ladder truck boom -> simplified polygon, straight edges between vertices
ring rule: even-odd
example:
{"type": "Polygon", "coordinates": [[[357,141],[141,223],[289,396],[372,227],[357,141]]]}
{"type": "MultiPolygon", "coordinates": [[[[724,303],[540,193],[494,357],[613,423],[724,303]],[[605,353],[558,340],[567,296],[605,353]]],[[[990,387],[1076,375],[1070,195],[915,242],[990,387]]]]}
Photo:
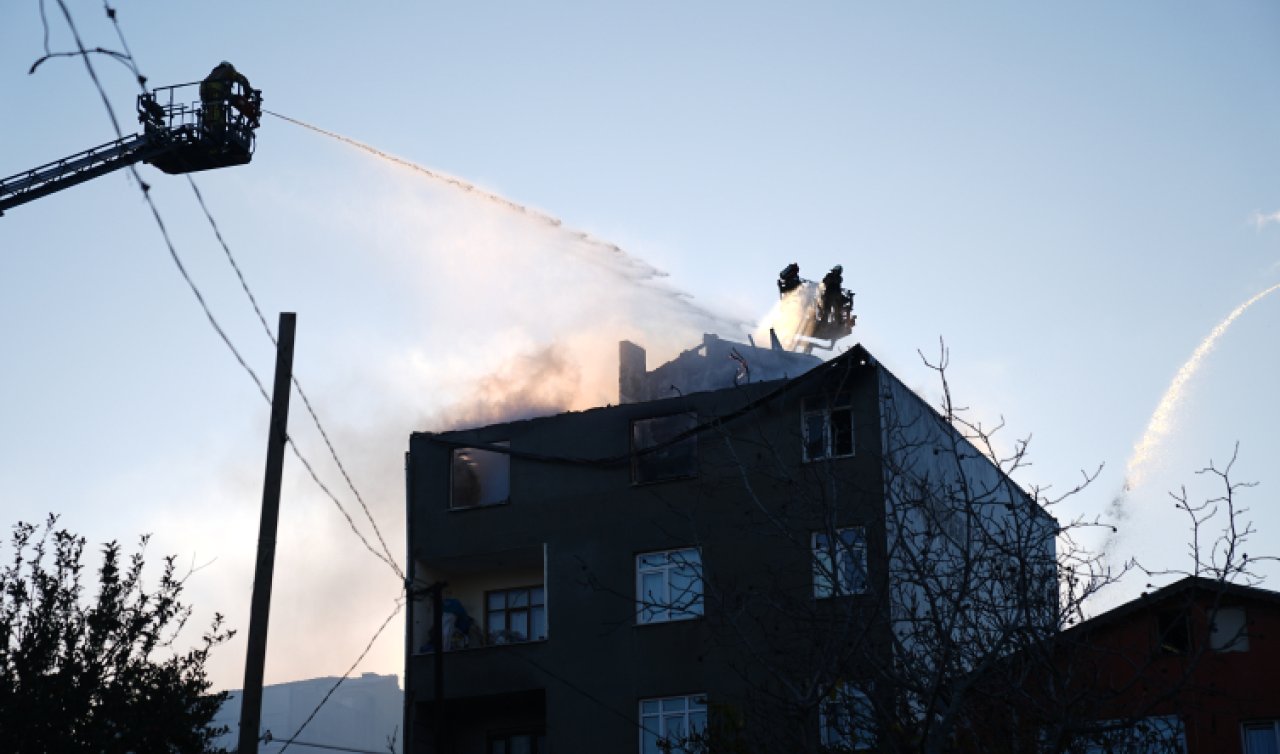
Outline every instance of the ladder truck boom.
{"type": "Polygon", "coordinates": [[[140,162],[149,163],[169,174],[180,174],[249,163],[252,158],[261,104],[260,90],[230,91],[226,98],[215,100],[190,99],[200,82],[160,88],[138,96],[137,106],[142,132],[121,138],[0,180],[0,212],[140,162]]]}

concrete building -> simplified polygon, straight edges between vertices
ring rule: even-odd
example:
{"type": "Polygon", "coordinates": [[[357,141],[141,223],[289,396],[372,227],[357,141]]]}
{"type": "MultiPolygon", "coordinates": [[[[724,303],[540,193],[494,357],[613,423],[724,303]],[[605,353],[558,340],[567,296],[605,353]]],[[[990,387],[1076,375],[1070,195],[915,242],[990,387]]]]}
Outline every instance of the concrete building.
{"type": "MultiPolygon", "coordinates": [[[[650,372],[642,348],[620,345],[620,405],[445,433],[414,433],[407,454],[408,539],[413,595],[406,630],[406,750],[414,752],[659,752],[664,741],[683,752],[700,735],[801,752],[867,748],[890,732],[877,722],[896,703],[885,675],[906,668],[929,673],[927,619],[943,609],[938,595],[957,591],[957,561],[976,562],[974,542],[986,535],[1009,553],[1020,547],[1021,591],[1031,578],[1036,614],[1002,608],[989,620],[1044,628],[1053,615],[1053,521],[980,452],[859,345],[825,364],[814,357],[707,337],[701,345],[650,372]]],[[[969,575],[982,581],[971,600],[1004,595],[1014,580],[1004,559],[993,570],[969,575]]]]}

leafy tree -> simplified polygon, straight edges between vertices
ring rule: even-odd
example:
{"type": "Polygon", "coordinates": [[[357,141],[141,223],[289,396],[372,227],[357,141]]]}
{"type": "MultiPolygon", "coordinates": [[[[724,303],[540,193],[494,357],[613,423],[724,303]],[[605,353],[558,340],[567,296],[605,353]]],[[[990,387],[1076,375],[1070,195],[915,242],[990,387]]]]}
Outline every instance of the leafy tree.
{"type": "Polygon", "coordinates": [[[175,640],[192,612],[180,599],[185,577],[177,573],[173,556],[166,557],[157,587],[148,593],[142,581],[146,536],[141,537],[138,553],[125,557],[116,541],[103,545],[95,598],[88,600],[82,580],[85,539],[57,527],[57,516],[50,515],[42,527],[23,522],[13,526],[11,560],[0,571],[0,737],[6,750],[17,752],[217,752],[212,742],[225,731],[210,725],[226,693],[211,693],[205,665],[212,649],[232,637],[219,614],[196,647],[184,652],[174,649],[175,640]]]}

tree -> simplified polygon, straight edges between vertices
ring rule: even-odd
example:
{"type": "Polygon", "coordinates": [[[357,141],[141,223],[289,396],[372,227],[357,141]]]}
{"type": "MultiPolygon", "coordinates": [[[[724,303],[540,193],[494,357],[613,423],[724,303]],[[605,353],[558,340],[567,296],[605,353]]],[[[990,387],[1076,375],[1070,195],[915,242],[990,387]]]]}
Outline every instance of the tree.
{"type": "MultiPolygon", "coordinates": [[[[736,423],[717,423],[719,453],[701,453],[707,494],[723,496],[729,488],[745,502],[729,533],[703,516],[696,501],[685,511],[690,530],[681,537],[711,549],[728,540],[751,552],[754,563],[702,573],[695,580],[705,592],[708,653],[726,658],[742,681],[732,700],[713,700],[708,730],[672,750],[734,750],[758,752],[947,751],[967,737],[974,700],[993,692],[1016,694],[1016,686],[987,684],[993,671],[1015,671],[1002,661],[1043,643],[1110,577],[1098,558],[1072,546],[1064,534],[1085,521],[1062,526],[1045,509],[1091,482],[1092,474],[1056,500],[1024,492],[1011,477],[1027,464],[1025,440],[1001,456],[992,430],[970,422],[950,398],[945,351],[933,366],[942,385],[943,404],[935,411],[869,356],[849,354],[794,382],[775,408],[750,412],[736,423]],[[791,422],[799,408],[801,428],[791,422]]],[[[663,609],[645,594],[642,609],[663,609]]]]}
{"type": "Polygon", "coordinates": [[[1244,548],[1255,531],[1238,496],[1241,490],[1255,485],[1232,480],[1231,474],[1236,458],[1236,451],[1222,468],[1213,462],[1195,473],[1213,478],[1221,487],[1220,494],[1197,501],[1188,496],[1185,486],[1170,494],[1175,508],[1187,516],[1190,531],[1185,566],[1156,569],[1132,559],[1126,565],[1149,579],[1179,579],[1126,605],[1129,610],[1144,610],[1153,626],[1154,643],[1145,661],[1115,633],[1108,639],[1113,613],[1068,629],[1043,647],[1023,709],[1037,722],[1035,737],[1042,748],[1060,751],[1137,750],[1156,753],[1184,751],[1184,718],[1215,709],[1202,703],[1224,695],[1213,674],[1200,674],[1201,667],[1212,668],[1214,653],[1249,637],[1245,625],[1216,624],[1220,609],[1230,612],[1252,596],[1240,587],[1256,587],[1262,580],[1257,564],[1277,559],[1271,555],[1249,556],[1244,548]]]}
{"type": "MultiPolygon", "coordinates": [[[[792,752],[1038,750],[1040,731],[1052,730],[1057,750],[1069,750],[1095,730],[1106,695],[1071,680],[1072,657],[1087,657],[1092,648],[1077,646],[1067,658],[1055,637],[1083,619],[1086,602],[1139,565],[1116,563],[1080,544],[1080,530],[1103,525],[1097,519],[1055,520],[1052,509],[1093,482],[1096,470],[1060,494],[1023,489],[1012,479],[1029,464],[1027,439],[1004,448],[994,428],[970,421],[951,397],[945,348],[936,361],[924,360],[940,379],[942,403],[932,409],[869,357],[837,359],[814,378],[800,378],[771,408],[749,411],[734,423],[714,421],[718,451],[702,446],[699,479],[708,496],[738,495],[743,505],[729,532],[696,501],[672,500],[670,509],[688,524],[677,538],[717,552],[722,568],[702,570],[705,557],[679,564],[705,601],[706,655],[727,659],[742,682],[730,697],[708,698],[708,728],[669,745],[672,751],[792,752]],[[734,543],[750,555],[729,566],[725,543],[734,543]],[[1009,731],[1000,749],[985,748],[993,731],[1009,731]],[[1073,698],[1045,696],[1046,685],[1073,698]],[[802,413],[802,431],[794,429],[795,407],[802,413]],[[1067,682],[1052,686],[1066,667],[1067,682]]],[[[1214,547],[1194,549],[1198,575],[1207,552],[1218,556],[1209,574],[1222,581],[1242,573],[1240,545],[1251,531],[1231,504],[1232,485],[1224,477],[1229,523],[1214,547]]],[[[686,593],[637,597],[640,612],[687,609],[686,593]]],[[[1183,498],[1179,507],[1191,514],[1197,543],[1205,530],[1202,519],[1213,509],[1193,506],[1183,498]]],[[[628,587],[588,579],[593,587],[627,599],[628,587]]]]}
{"type": "Polygon", "coordinates": [[[143,583],[145,536],[141,537],[139,551],[125,559],[117,542],[104,544],[94,597],[87,600],[82,580],[85,539],[57,527],[57,516],[50,515],[42,527],[23,522],[13,526],[11,560],[0,572],[0,626],[5,640],[0,644],[0,738],[9,752],[216,752],[213,741],[225,731],[210,725],[226,694],[211,692],[205,666],[211,650],[231,637],[218,614],[195,648],[180,652],[173,647],[192,610],[180,601],[185,577],[178,575],[173,556],[165,558],[157,587],[149,593],[143,583]]]}

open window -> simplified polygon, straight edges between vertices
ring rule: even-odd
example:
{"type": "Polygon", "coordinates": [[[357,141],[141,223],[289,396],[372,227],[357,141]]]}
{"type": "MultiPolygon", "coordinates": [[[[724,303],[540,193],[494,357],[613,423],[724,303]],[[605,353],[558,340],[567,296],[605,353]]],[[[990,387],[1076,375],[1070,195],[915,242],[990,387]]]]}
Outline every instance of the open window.
{"type": "Polygon", "coordinates": [[[811,461],[852,456],[854,452],[853,412],[850,395],[822,396],[805,397],[802,414],[803,457],[805,461],[811,461]]]}
{"type": "MultiPolygon", "coordinates": [[[[450,509],[463,509],[504,504],[510,501],[510,457],[507,453],[476,448],[458,448],[453,451],[451,473],[450,509]]],[[[499,442],[492,445],[505,447],[509,446],[509,442],[499,442]]]]}
{"type": "Polygon", "coordinates": [[[1170,610],[1160,612],[1157,616],[1158,644],[1159,654],[1168,655],[1184,655],[1190,653],[1192,646],[1191,631],[1188,616],[1185,610],[1170,610]]]}
{"type": "Polygon", "coordinates": [[[632,479],[635,485],[666,480],[695,477],[697,473],[697,438],[693,431],[697,425],[697,416],[693,413],[683,413],[634,421],[632,425],[632,479]]]}

